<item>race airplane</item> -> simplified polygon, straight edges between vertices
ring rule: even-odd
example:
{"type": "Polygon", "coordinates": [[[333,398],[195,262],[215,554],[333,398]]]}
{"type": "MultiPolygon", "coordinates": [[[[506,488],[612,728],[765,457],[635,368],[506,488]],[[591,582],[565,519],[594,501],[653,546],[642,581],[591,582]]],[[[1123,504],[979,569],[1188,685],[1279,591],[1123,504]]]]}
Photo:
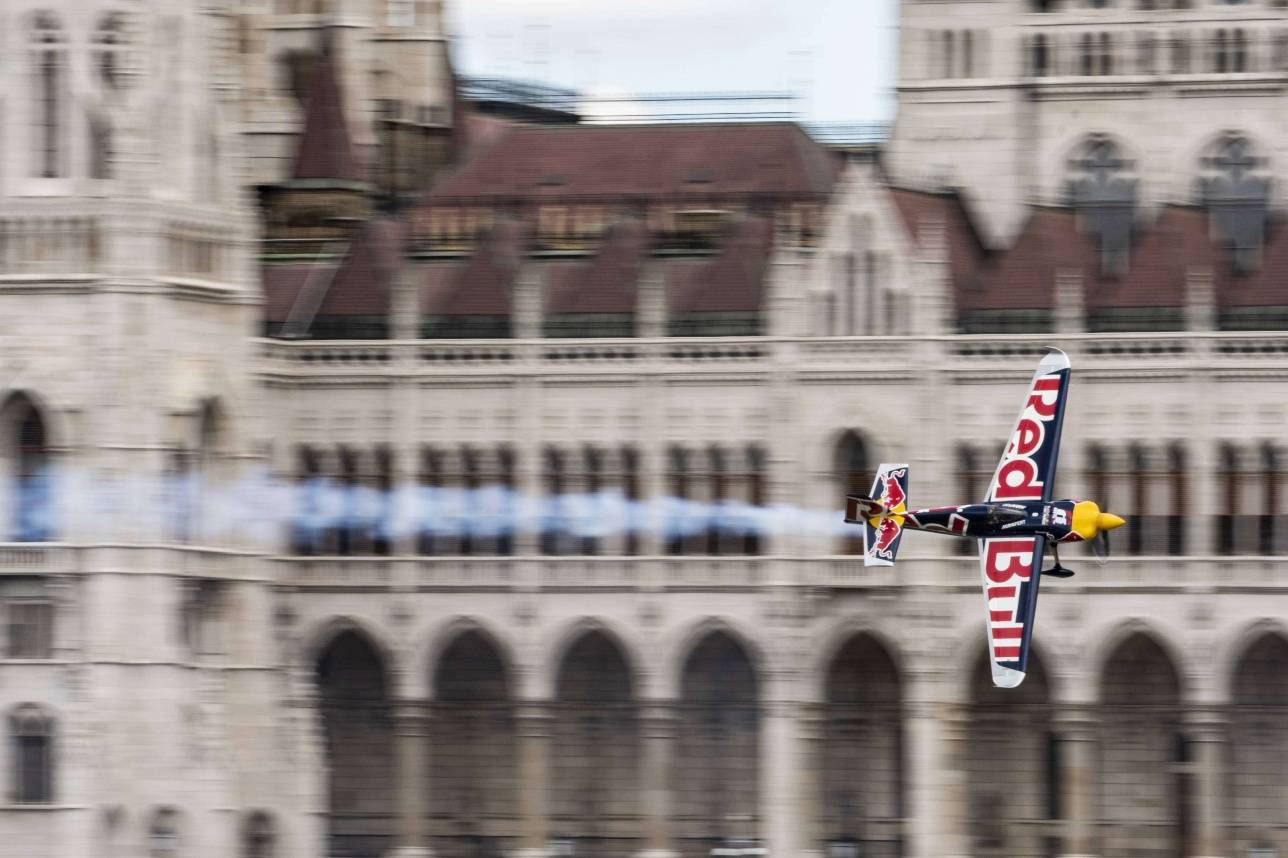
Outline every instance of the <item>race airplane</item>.
{"type": "Polygon", "coordinates": [[[1125,524],[1123,518],[1102,510],[1093,501],[1051,500],[1071,363],[1063,352],[1053,349],[1038,365],[1019,417],[982,503],[908,510],[908,464],[881,464],[870,496],[847,495],[845,521],[864,526],[865,566],[892,566],[905,528],[979,540],[992,678],[998,687],[1015,688],[1026,674],[1040,576],[1067,578],[1075,574],[1060,564],[1057,545],[1087,541],[1101,559],[1108,557],[1108,531],[1125,524]],[[1045,549],[1050,548],[1055,566],[1042,570],[1045,549]]]}

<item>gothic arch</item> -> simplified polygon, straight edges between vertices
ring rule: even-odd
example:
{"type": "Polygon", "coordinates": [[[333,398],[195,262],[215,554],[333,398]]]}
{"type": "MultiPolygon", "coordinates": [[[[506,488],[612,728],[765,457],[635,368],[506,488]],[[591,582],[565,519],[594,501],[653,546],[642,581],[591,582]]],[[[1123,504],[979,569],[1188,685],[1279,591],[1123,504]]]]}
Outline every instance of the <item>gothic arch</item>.
{"type": "Polygon", "coordinates": [[[46,447],[53,453],[66,451],[69,441],[65,425],[56,410],[46,397],[32,389],[24,387],[20,388],[0,389],[0,431],[4,432],[3,438],[8,441],[12,429],[7,421],[16,415],[10,409],[23,408],[30,408],[38,414],[44,427],[46,447]]]}
{"type": "Polygon", "coordinates": [[[375,621],[350,614],[330,616],[315,623],[302,637],[300,662],[311,671],[322,656],[338,637],[347,632],[351,632],[361,637],[378,656],[388,677],[396,676],[398,663],[395,649],[389,642],[393,637],[375,621]]]}
{"type": "Polygon", "coordinates": [[[1212,690],[1220,703],[1233,703],[1236,672],[1243,663],[1252,648],[1260,643],[1267,637],[1278,637],[1288,641],[1288,624],[1278,618],[1263,618],[1242,625],[1221,645],[1215,659],[1215,673],[1216,685],[1212,690]]]}
{"type": "Polygon", "coordinates": [[[1175,643],[1179,636],[1175,635],[1173,630],[1156,621],[1136,617],[1125,620],[1116,620],[1103,624],[1090,632],[1090,639],[1098,641],[1087,658],[1087,672],[1093,679],[1095,702],[1103,702],[1103,679],[1121,645],[1136,634],[1146,637],[1159,647],[1175,672],[1180,700],[1186,700],[1192,690],[1194,673],[1183,649],[1175,643]]]}
{"type": "Polygon", "coordinates": [[[436,680],[445,656],[463,636],[473,633],[481,637],[496,654],[507,679],[508,693],[515,699],[520,698],[519,678],[522,673],[515,651],[507,639],[494,628],[493,624],[477,616],[460,616],[448,620],[435,630],[421,637],[421,643],[414,653],[409,692],[413,698],[435,701],[437,692],[436,680]]]}
{"type": "Polygon", "coordinates": [[[810,703],[826,699],[828,672],[834,661],[853,640],[861,637],[871,639],[888,655],[901,682],[907,671],[906,657],[895,636],[888,633],[877,620],[870,618],[850,618],[833,625],[817,640],[811,662],[810,703]]]}
{"type": "Polygon", "coordinates": [[[758,684],[765,673],[767,655],[749,630],[733,618],[711,616],[692,622],[671,636],[664,648],[666,654],[659,684],[662,698],[672,699],[679,696],[685,667],[694,649],[710,635],[717,632],[727,634],[743,651],[749,660],[758,684]]]}
{"type": "Polygon", "coordinates": [[[601,634],[619,651],[627,669],[633,696],[638,699],[644,696],[643,692],[649,673],[641,662],[640,650],[628,631],[611,621],[596,617],[583,617],[564,624],[543,649],[547,654],[543,664],[541,689],[543,698],[552,698],[557,694],[560,674],[571,651],[589,635],[601,634]]]}

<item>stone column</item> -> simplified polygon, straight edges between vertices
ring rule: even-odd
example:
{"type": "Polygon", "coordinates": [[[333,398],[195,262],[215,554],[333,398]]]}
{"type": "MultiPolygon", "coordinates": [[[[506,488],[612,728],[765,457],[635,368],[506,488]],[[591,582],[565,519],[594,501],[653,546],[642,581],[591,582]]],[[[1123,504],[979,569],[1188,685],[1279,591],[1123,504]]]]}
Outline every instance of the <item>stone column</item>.
{"type": "Polygon", "coordinates": [[[943,687],[943,683],[931,677],[915,677],[909,688],[909,700],[905,721],[908,820],[906,830],[909,858],[947,858],[961,853],[955,831],[962,817],[960,776],[952,754],[952,725],[947,703],[938,698],[935,689],[943,687]]]}
{"type": "Polygon", "coordinates": [[[799,811],[800,782],[802,750],[798,741],[796,720],[798,704],[785,693],[771,689],[764,702],[760,741],[762,766],[760,782],[761,800],[761,831],[768,858],[794,858],[801,848],[803,823],[799,811]]]}
{"type": "Polygon", "coordinates": [[[551,717],[543,704],[527,702],[520,705],[517,714],[519,745],[518,758],[521,824],[519,858],[545,858],[549,833],[548,815],[551,717]]]}
{"type": "Polygon", "coordinates": [[[429,848],[427,819],[429,806],[429,712],[424,700],[405,700],[397,703],[395,709],[395,781],[397,792],[397,839],[396,858],[429,858],[431,852],[429,848]]]}
{"type": "Polygon", "coordinates": [[[1066,858],[1084,858],[1093,854],[1094,822],[1093,816],[1095,719],[1091,712],[1085,708],[1070,706],[1058,712],[1053,725],[1059,742],[1059,800],[1063,822],[1061,857],[1066,858]]]}
{"type": "Polygon", "coordinates": [[[1211,709],[1201,709],[1188,712],[1185,721],[1186,738],[1192,747],[1191,764],[1194,775],[1194,799],[1192,808],[1195,818],[1194,835],[1188,855],[1198,858],[1213,858],[1227,854],[1224,830],[1225,819],[1222,810],[1225,784],[1224,761],[1224,745],[1227,735],[1227,721],[1218,711],[1211,709]]]}
{"type": "Polygon", "coordinates": [[[1086,311],[1084,289],[1081,273],[1076,270],[1064,270],[1056,272],[1054,322],[1056,332],[1060,334],[1075,334],[1086,330],[1086,311]]]}
{"type": "Polygon", "coordinates": [[[800,821],[800,840],[797,854],[806,855],[822,855],[824,840],[830,834],[822,829],[822,814],[823,792],[822,772],[823,748],[822,744],[824,715],[819,703],[802,703],[798,708],[797,726],[799,783],[797,816],[800,821]]]}
{"type": "Polygon", "coordinates": [[[1193,267],[1186,270],[1185,296],[1186,304],[1186,329],[1191,332],[1204,332],[1216,330],[1217,325],[1217,316],[1216,301],[1211,269],[1200,267],[1193,267]]]}
{"type": "Polygon", "coordinates": [[[641,774],[641,809],[644,822],[644,848],[639,858],[672,858],[677,855],[672,846],[670,819],[671,773],[675,733],[675,717],[669,702],[655,701],[644,705],[641,715],[641,727],[643,743],[641,774]]]}

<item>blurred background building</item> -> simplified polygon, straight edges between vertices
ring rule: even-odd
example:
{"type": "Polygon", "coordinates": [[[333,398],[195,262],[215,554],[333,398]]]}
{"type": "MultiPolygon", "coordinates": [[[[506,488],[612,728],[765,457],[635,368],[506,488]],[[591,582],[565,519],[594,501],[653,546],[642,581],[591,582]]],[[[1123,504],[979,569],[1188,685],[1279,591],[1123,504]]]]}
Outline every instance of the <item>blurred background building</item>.
{"type": "Polygon", "coordinates": [[[1287,161],[1288,12],[1279,1],[904,2],[899,114],[888,142],[869,127],[817,131],[785,121],[583,123],[576,92],[512,81],[458,81],[449,62],[440,2],[380,0],[7,0],[0,13],[0,605],[1,853],[27,856],[476,857],[1274,856],[1288,854],[1288,598],[1284,592],[1288,243],[1278,172],[1287,161]],[[895,569],[865,569],[839,519],[843,494],[867,488],[879,461],[910,461],[915,503],[979,498],[1044,344],[1066,348],[1076,369],[1057,492],[1093,498],[1129,518],[1111,563],[1044,586],[1031,675],[1016,692],[989,684],[976,560],[948,539],[910,537],[895,569]]]}

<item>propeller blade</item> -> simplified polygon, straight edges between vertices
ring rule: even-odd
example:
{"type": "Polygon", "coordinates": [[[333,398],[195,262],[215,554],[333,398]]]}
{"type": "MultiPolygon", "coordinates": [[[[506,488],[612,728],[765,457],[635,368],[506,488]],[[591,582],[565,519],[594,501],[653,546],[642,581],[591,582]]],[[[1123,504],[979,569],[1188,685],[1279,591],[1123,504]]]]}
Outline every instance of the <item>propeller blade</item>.
{"type": "Polygon", "coordinates": [[[1110,548],[1108,532],[1102,530],[1091,543],[1092,552],[1100,566],[1106,565],[1110,557],[1110,548]]]}

